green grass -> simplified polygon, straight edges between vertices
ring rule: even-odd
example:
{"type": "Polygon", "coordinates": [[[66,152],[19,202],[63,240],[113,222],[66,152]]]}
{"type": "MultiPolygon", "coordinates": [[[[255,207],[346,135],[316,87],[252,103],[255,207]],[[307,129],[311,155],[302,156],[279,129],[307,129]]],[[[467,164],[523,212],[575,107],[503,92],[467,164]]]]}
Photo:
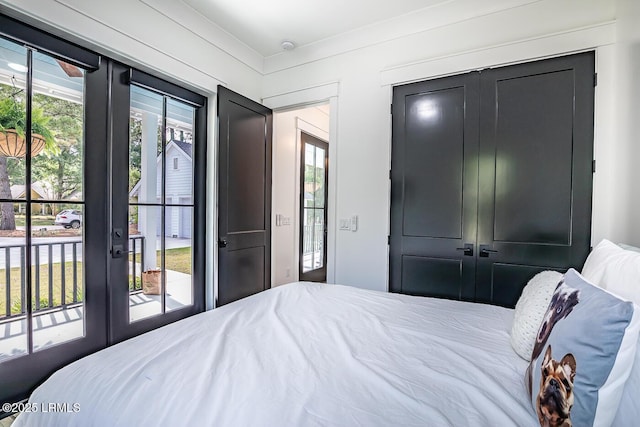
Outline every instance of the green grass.
{"type": "MultiPolygon", "coordinates": [[[[53,303],[49,304],[48,297],[49,272],[48,265],[40,265],[40,308],[55,306],[61,304],[61,264],[55,262],[52,266],[53,286],[53,303]]],[[[166,269],[184,273],[191,274],[192,259],[191,259],[192,247],[186,247],[167,250],[165,259],[166,269]]],[[[21,280],[19,267],[10,268],[11,314],[18,314],[21,310],[21,280]]],[[[65,294],[67,304],[73,300],[73,263],[68,261],[65,265],[65,294]]],[[[0,269],[0,318],[6,315],[6,269],[0,269]]],[[[77,261],[78,301],[82,301],[83,297],[82,272],[82,263],[77,261]]],[[[141,278],[136,276],[136,289],[141,289],[141,278]]],[[[32,305],[35,310],[35,288],[32,292],[32,305]]],[[[160,251],[157,251],[157,264],[161,265],[160,251]]],[[[132,279],[129,275],[129,289],[133,290],[132,279]]],[[[35,282],[35,270],[32,278],[35,282]]],[[[130,254],[129,260],[133,259],[130,254]]]]}
{"type": "MultiPolygon", "coordinates": [[[[53,287],[52,292],[52,304],[48,299],[49,272],[48,265],[44,265],[40,266],[39,288],[41,308],[55,306],[60,304],[62,292],[61,285],[61,263],[52,264],[53,287]]],[[[15,267],[10,269],[11,314],[16,314],[21,312],[21,276],[20,267],[15,267]]],[[[67,304],[73,300],[73,262],[64,263],[65,275],[65,296],[67,304]]],[[[0,269],[0,317],[6,315],[6,269],[0,269]]],[[[77,285],[78,293],[77,297],[80,302],[83,298],[82,269],[82,262],[77,262],[77,285]]],[[[35,288],[32,291],[32,306],[35,310],[35,288]]],[[[35,268],[32,274],[35,282],[35,268]]]]}
{"type": "MultiPolygon", "coordinates": [[[[31,220],[32,218],[32,226],[53,226],[55,221],[55,217],[50,215],[32,215],[31,220]]],[[[15,214],[15,221],[17,226],[25,226],[25,215],[21,214],[15,214]]]]}

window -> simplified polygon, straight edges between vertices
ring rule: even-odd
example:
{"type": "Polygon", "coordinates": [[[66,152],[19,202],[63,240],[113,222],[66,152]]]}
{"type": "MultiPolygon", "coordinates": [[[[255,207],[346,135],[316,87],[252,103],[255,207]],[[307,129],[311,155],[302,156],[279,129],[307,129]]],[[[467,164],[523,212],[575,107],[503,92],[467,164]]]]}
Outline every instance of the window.
{"type": "Polygon", "coordinates": [[[173,168],[174,170],[178,170],[178,168],[179,162],[178,157],[174,157],[173,160],[173,168]]]}

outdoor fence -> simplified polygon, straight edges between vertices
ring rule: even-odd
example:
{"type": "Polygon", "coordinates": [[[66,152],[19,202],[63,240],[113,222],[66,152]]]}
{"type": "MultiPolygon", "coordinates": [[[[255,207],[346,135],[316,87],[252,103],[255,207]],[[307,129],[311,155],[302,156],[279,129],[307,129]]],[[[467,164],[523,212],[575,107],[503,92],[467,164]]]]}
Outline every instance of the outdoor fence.
{"type": "MultiPolygon", "coordinates": [[[[58,241],[54,242],[32,244],[32,279],[33,283],[32,292],[32,312],[42,312],[81,304],[83,300],[82,249],[82,241],[58,241]]],[[[0,288],[4,285],[3,294],[0,298],[4,298],[4,304],[0,314],[0,321],[26,315],[26,252],[25,245],[0,246],[0,288]]],[[[129,289],[131,293],[142,291],[142,286],[138,278],[137,266],[144,257],[144,236],[136,236],[129,238],[130,248],[131,269],[129,279],[129,289]]]]}

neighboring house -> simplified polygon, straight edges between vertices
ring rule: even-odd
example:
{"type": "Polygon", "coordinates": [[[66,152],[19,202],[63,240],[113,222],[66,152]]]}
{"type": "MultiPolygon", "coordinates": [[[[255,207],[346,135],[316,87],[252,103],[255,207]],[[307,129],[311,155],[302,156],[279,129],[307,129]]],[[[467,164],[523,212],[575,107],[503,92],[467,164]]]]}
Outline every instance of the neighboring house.
{"type": "MultiPolygon", "coordinates": [[[[31,184],[31,200],[47,199],[51,200],[53,198],[45,186],[40,182],[35,182],[31,184]]],[[[11,195],[13,199],[26,199],[26,185],[14,185],[10,187],[11,195]]],[[[32,203],[32,214],[40,214],[44,215],[52,213],[49,205],[44,203],[32,203]]],[[[18,213],[25,213],[25,205],[21,203],[17,203],[14,210],[18,213]]]]}
{"type": "MultiPolygon", "coordinates": [[[[193,183],[192,150],[192,144],[183,141],[171,140],[166,147],[166,204],[192,205],[193,183]]],[[[165,237],[191,238],[193,207],[178,207],[166,207],[165,237]]],[[[157,201],[160,201],[162,185],[162,158],[160,154],[157,158],[157,201]]],[[[140,188],[141,180],[133,188],[129,194],[129,198],[137,198],[140,188]]],[[[157,235],[161,235],[161,224],[159,211],[157,223],[157,235]]]]}

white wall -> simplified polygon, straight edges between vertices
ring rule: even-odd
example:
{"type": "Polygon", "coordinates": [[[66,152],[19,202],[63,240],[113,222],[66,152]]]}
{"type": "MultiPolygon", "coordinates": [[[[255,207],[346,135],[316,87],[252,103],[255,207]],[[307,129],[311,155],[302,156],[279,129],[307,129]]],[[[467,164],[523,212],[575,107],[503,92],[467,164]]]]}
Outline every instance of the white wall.
{"type": "Polygon", "coordinates": [[[636,0],[617,0],[617,33],[618,41],[615,52],[616,58],[616,105],[614,126],[617,133],[611,143],[616,147],[614,159],[615,163],[615,176],[612,181],[611,194],[611,225],[609,234],[614,241],[628,242],[636,246],[640,246],[640,2],[636,0]]]}
{"type": "Polygon", "coordinates": [[[261,88],[262,57],[227,34],[217,28],[180,2],[169,0],[120,0],[98,1],[76,0],[0,0],[0,12],[12,16],[18,15],[21,20],[34,21],[39,28],[46,24],[51,32],[61,34],[67,39],[74,38],[83,45],[144,70],[159,72],[179,83],[207,95],[216,92],[218,83],[233,88],[254,99],[259,99],[261,88]]]}
{"type": "Polygon", "coordinates": [[[329,142],[329,119],[328,108],[320,108],[313,106],[294,110],[274,113],[273,128],[274,139],[273,144],[272,236],[272,284],[275,286],[298,280],[299,276],[298,266],[299,258],[299,223],[300,161],[301,151],[300,132],[302,131],[329,142]],[[289,219],[289,223],[277,226],[276,221],[276,214],[289,219]]]}
{"type": "MultiPolygon", "coordinates": [[[[340,219],[359,214],[359,229],[356,233],[337,232],[335,282],[386,291],[388,272],[387,238],[389,219],[389,182],[391,117],[389,111],[392,85],[396,84],[496,65],[500,65],[593,48],[598,48],[598,71],[604,73],[597,89],[598,102],[596,120],[600,127],[597,138],[610,140],[612,136],[611,115],[602,107],[614,104],[611,46],[615,41],[615,5],[613,1],[599,0],[561,1],[549,0],[532,3],[460,22],[449,26],[434,28],[364,48],[267,73],[264,80],[264,98],[329,81],[338,81],[340,85],[337,138],[338,177],[337,214],[340,219]]],[[[593,202],[600,228],[594,231],[594,236],[604,234],[601,230],[618,221],[622,216],[600,214],[605,199],[597,198],[593,202]]],[[[600,164],[597,179],[607,182],[614,171],[600,164]]],[[[266,70],[277,68],[267,59],[266,70]]],[[[614,149],[604,145],[604,154],[614,149]]],[[[622,232],[630,231],[627,224],[622,232]]]]}

